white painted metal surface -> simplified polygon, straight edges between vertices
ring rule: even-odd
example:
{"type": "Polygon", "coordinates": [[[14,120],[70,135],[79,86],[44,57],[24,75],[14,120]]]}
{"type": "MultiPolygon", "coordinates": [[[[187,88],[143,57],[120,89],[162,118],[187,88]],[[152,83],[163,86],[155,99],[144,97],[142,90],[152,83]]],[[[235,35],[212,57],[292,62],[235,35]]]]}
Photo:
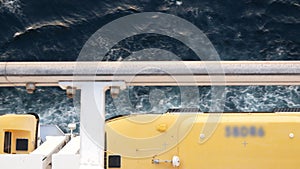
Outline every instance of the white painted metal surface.
{"type": "Polygon", "coordinates": [[[60,84],[61,88],[65,89],[70,86],[80,90],[81,94],[80,102],[81,106],[80,121],[80,169],[104,169],[104,155],[105,133],[105,91],[113,86],[116,87],[124,88],[126,87],[124,82],[69,82],[62,82],[58,84],[60,84]]]}
{"type": "Polygon", "coordinates": [[[78,154],[61,154],[59,155],[54,155],[53,158],[52,165],[52,169],[79,169],[80,165],[80,155],[78,154]]]}
{"type": "Polygon", "coordinates": [[[79,154],[80,146],[80,136],[76,136],[78,137],[73,137],[58,153],[54,154],[55,156],[63,154],[79,154]]]}
{"type": "Polygon", "coordinates": [[[78,169],[80,166],[80,153],[79,155],[80,147],[80,137],[78,136],[79,137],[75,137],[70,140],[63,149],[60,150],[57,154],[53,154],[52,159],[52,169],[78,169]]]}
{"type": "Polygon", "coordinates": [[[2,154],[4,155],[0,155],[0,168],[3,169],[28,169],[50,169],[45,166],[44,165],[43,161],[44,157],[44,156],[39,154],[2,154]]]}
{"type": "Polygon", "coordinates": [[[46,138],[46,142],[44,143],[40,146],[34,151],[31,153],[29,154],[34,155],[42,155],[43,159],[43,169],[47,168],[51,163],[52,159],[52,155],[55,153],[56,153],[66,144],[69,139],[69,137],[67,136],[47,136],[46,138]]]}
{"type": "Polygon", "coordinates": [[[138,62],[6,62],[0,63],[0,86],[23,86],[28,82],[33,82],[39,86],[58,86],[59,81],[71,81],[75,80],[86,81],[123,81],[128,85],[138,86],[141,85],[155,86],[176,85],[224,85],[224,80],[227,85],[300,85],[300,61],[222,61],[218,62],[210,61],[151,61],[143,62],[138,62]],[[173,79],[181,79],[177,81],[173,79]],[[214,79],[220,79],[219,81],[214,79]]]}
{"type": "Polygon", "coordinates": [[[29,154],[1,154],[0,157],[0,168],[3,169],[51,169],[51,167],[52,155],[60,150],[68,140],[68,136],[49,136],[48,138],[47,136],[47,141],[37,148],[36,150],[29,154]]]}

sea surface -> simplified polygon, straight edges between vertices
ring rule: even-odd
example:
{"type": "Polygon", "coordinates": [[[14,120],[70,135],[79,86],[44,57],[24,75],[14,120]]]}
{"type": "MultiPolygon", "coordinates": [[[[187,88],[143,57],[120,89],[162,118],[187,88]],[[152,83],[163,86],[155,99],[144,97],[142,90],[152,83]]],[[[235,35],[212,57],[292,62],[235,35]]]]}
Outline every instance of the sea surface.
{"type": "MultiPolygon", "coordinates": [[[[126,0],[122,1],[102,0],[91,0],[87,1],[75,0],[0,0],[0,61],[76,61],[80,51],[84,44],[93,33],[106,24],[123,16],[144,12],[161,12],[178,16],[196,25],[210,40],[219,54],[221,60],[300,60],[300,0],[184,0],[180,1],[170,0],[126,0]]],[[[42,124],[57,124],[67,132],[67,123],[79,121],[79,111],[73,100],[66,97],[65,92],[58,88],[48,87],[42,87],[37,89],[34,94],[27,94],[25,89],[21,87],[13,87],[9,88],[0,88],[0,114],[37,112],[40,116],[42,124]]],[[[300,107],[300,86],[237,86],[224,88],[225,98],[224,111],[244,112],[271,111],[275,108],[300,107]]],[[[180,99],[180,87],[145,87],[130,87],[123,91],[128,97],[121,97],[118,102],[125,106],[120,108],[107,92],[106,101],[106,118],[121,114],[140,113],[162,113],[171,107],[186,107],[180,99]]],[[[183,60],[189,61],[194,60],[199,60],[191,50],[170,38],[155,34],[144,34],[126,39],[115,45],[103,60],[116,61],[125,60],[132,52],[149,48],[159,48],[171,51],[183,60]]],[[[213,102],[211,98],[211,87],[198,87],[200,97],[190,106],[198,107],[202,111],[208,111],[213,102]]],[[[138,60],[151,60],[151,58],[138,58],[138,60]]]]}

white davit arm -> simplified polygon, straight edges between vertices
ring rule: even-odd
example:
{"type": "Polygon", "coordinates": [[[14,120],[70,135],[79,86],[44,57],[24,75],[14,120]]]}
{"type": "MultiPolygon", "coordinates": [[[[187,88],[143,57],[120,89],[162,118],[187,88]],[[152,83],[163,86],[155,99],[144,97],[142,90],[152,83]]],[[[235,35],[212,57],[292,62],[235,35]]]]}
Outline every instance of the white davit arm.
{"type": "Polygon", "coordinates": [[[49,136],[43,144],[36,149],[36,150],[29,154],[2,154],[0,155],[0,159],[1,169],[49,169],[51,164],[51,159],[52,155],[60,150],[65,144],[68,141],[69,137],[67,136],[49,136]]]}

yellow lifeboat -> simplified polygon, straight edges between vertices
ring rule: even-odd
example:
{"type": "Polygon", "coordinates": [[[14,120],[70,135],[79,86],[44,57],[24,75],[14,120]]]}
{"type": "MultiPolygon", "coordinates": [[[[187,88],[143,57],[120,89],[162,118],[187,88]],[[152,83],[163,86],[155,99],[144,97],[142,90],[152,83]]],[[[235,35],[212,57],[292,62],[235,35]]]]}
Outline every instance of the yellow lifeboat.
{"type": "Polygon", "coordinates": [[[27,154],[31,152],[36,149],[37,145],[38,128],[39,122],[39,117],[35,114],[8,114],[0,116],[0,154],[27,154]]]}
{"type": "Polygon", "coordinates": [[[107,121],[106,126],[106,158],[107,168],[134,169],[142,168],[145,169],[171,169],[175,168],[184,169],[222,169],[226,168],[231,169],[264,169],[268,168],[277,169],[297,169],[300,165],[300,126],[300,117],[299,112],[269,113],[222,113],[224,114],[213,113],[173,112],[175,113],[157,114],[145,114],[133,115],[121,117],[107,121]]]}

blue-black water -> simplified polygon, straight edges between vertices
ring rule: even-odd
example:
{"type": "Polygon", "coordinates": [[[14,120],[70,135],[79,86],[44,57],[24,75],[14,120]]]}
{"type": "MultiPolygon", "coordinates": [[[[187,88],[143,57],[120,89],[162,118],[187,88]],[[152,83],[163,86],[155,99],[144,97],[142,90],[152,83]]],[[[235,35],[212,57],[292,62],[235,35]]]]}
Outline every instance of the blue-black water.
{"type": "MultiPolygon", "coordinates": [[[[45,0],[0,0],[0,61],[75,61],[83,45],[94,32],[106,24],[120,17],[135,13],[146,12],[162,12],[175,15],[183,18],[194,24],[205,33],[215,47],[220,56],[221,60],[300,60],[300,0],[241,0],[237,1],[219,0],[184,0],[180,1],[170,0],[143,0],[139,1],[129,0],[122,1],[94,0],[87,1],[45,0]]],[[[0,113],[17,113],[36,112],[42,117],[42,123],[58,124],[65,129],[66,123],[78,121],[78,110],[73,105],[73,101],[65,97],[64,92],[58,88],[40,88],[32,95],[27,94],[24,88],[0,88],[0,113]]],[[[277,107],[300,107],[300,86],[247,86],[245,87],[226,87],[226,94],[225,111],[270,111],[277,107]]],[[[181,105],[179,97],[180,93],[176,87],[130,87],[129,92],[130,103],[131,108],[118,110],[108,94],[106,109],[108,117],[118,114],[128,114],[132,109],[143,112],[156,111],[157,106],[151,103],[149,93],[156,93],[165,107],[160,107],[162,112],[169,107],[177,107],[181,105]]],[[[127,57],[131,52],[147,48],[159,47],[173,52],[183,60],[197,60],[193,53],[186,47],[166,37],[152,34],[147,34],[126,39],[117,44],[105,58],[105,60],[121,60],[127,57]]],[[[208,111],[211,104],[209,87],[199,87],[199,98],[196,104],[202,111],[208,111]]]]}

